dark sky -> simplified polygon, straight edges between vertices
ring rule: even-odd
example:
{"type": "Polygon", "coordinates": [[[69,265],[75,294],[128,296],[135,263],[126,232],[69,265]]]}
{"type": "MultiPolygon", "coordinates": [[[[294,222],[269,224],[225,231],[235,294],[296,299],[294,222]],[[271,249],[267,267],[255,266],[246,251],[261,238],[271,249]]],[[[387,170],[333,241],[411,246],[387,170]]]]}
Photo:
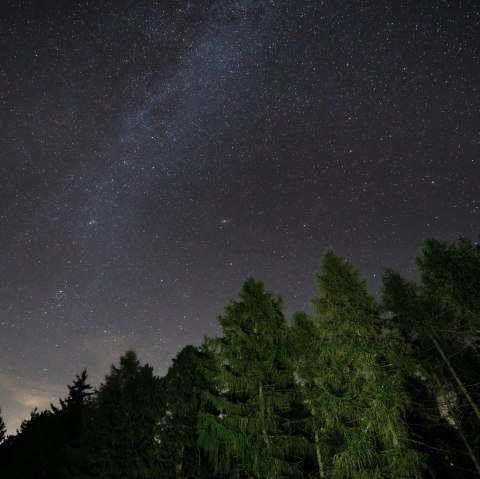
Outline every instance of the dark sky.
{"type": "Polygon", "coordinates": [[[475,239],[480,229],[480,3],[476,1],[207,0],[197,1],[40,1],[0,2],[0,406],[11,433],[36,405],[42,409],[65,392],[75,373],[86,367],[95,386],[126,348],[133,348],[163,376],[172,357],[186,344],[199,344],[203,336],[217,333],[216,317],[250,274],[258,277],[285,300],[287,312],[306,307],[315,290],[313,278],[324,249],[330,245],[354,263],[377,293],[383,266],[390,265],[413,278],[413,259],[426,235],[454,241],[460,233],[475,239]]]}

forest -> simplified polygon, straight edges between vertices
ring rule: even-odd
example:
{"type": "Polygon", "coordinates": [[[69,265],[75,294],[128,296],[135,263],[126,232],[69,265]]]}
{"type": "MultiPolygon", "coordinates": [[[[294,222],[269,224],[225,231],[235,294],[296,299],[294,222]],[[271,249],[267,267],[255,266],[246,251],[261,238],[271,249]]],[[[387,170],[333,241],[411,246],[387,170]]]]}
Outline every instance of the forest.
{"type": "Polygon", "coordinates": [[[236,300],[229,303],[218,319],[221,333],[216,337],[206,337],[200,347],[187,346],[178,353],[164,378],[156,376],[151,365],[143,364],[134,351],[127,351],[109,371],[100,387],[92,388],[86,371],[80,371],[68,387],[68,395],[45,411],[34,410],[15,433],[6,437],[5,426],[0,417],[0,477],[13,479],[48,478],[129,478],[133,479],[174,478],[322,478],[335,479],[480,478],[480,246],[462,236],[453,244],[430,238],[425,241],[417,259],[418,281],[410,282],[391,269],[384,269],[381,301],[375,299],[353,265],[330,249],[324,253],[316,278],[317,294],[311,301],[311,312],[297,312],[290,318],[285,318],[282,301],[255,278],[246,279],[236,300]]]}

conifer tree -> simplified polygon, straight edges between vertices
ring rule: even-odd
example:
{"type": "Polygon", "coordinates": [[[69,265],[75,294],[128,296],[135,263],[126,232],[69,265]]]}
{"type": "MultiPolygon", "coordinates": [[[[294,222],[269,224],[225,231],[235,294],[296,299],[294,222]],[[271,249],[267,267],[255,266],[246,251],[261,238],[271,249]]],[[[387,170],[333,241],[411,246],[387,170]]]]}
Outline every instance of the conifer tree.
{"type": "Polygon", "coordinates": [[[421,275],[420,280],[417,284],[407,282],[397,273],[389,269],[385,270],[384,277],[383,300],[386,307],[395,314],[395,318],[406,338],[415,345],[416,357],[425,378],[425,385],[430,395],[417,395],[417,409],[423,425],[421,433],[430,447],[433,468],[438,468],[438,463],[443,461],[443,468],[452,477],[469,477],[469,468],[480,474],[480,445],[478,439],[480,432],[480,294],[480,249],[467,239],[461,237],[456,243],[450,244],[430,238],[426,240],[421,255],[417,260],[421,275]]]}
{"type": "Polygon", "coordinates": [[[223,336],[205,341],[205,350],[212,358],[210,373],[205,372],[211,387],[203,392],[204,406],[199,418],[199,443],[211,461],[216,473],[222,477],[263,479],[287,477],[299,471],[288,459],[296,454],[300,454],[298,444],[287,434],[285,420],[290,404],[290,393],[292,385],[292,378],[286,366],[286,324],[282,311],[281,301],[265,291],[262,283],[253,279],[247,279],[240,292],[240,301],[231,302],[219,320],[223,336]]]}
{"type": "Polygon", "coordinates": [[[69,395],[64,399],[60,399],[60,408],[51,404],[51,409],[40,412],[35,408],[29,419],[23,421],[16,435],[11,437],[7,440],[1,454],[2,470],[6,477],[24,479],[42,477],[65,479],[71,477],[71,467],[72,459],[69,453],[72,446],[79,435],[85,406],[85,399],[89,395],[88,391],[90,387],[86,382],[86,371],[83,371],[69,388],[69,395]]]}
{"type": "Polygon", "coordinates": [[[111,401],[115,399],[115,397],[136,374],[139,370],[141,366],[140,362],[135,351],[129,349],[125,354],[120,357],[119,366],[112,364],[109,373],[94,395],[97,405],[109,407],[111,401]]]}
{"type": "Polygon", "coordinates": [[[60,399],[60,409],[51,404],[51,408],[53,413],[61,416],[66,424],[68,437],[77,437],[83,422],[84,409],[85,409],[87,400],[92,394],[91,387],[87,382],[87,371],[83,370],[79,376],[77,373],[76,377],[71,386],[67,385],[69,395],[64,399],[60,399]]]}
{"type": "Polygon", "coordinates": [[[161,412],[159,399],[160,391],[160,381],[153,373],[153,369],[147,365],[142,366],[134,351],[128,351],[120,360],[119,367],[112,365],[110,373],[93,397],[87,422],[83,429],[81,446],[86,452],[85,463],[77,473],[87,476],[112,479],[122,477],[134,479],[147,479],[159,477],[160,471],[157,456],[158,444],[156,440],[161,412]]]}
{"type": "Polygon", "coordinates": [[[203,359],[202,353],[196,348],[192,346],[186,346],[176,357],[166,376],[161,381],[162,418],[158,436],[160,445],[159,454],[162,465],[162,477],[168,479],[212,477],[207,468],[207,461],[201,456],[198,446],[197,424],[201,398],[200,394],[204,386],[201,363],[203,359]]]}
{"type": "Polygon", "coordinates": [[[406,357],[393,337],[383,334],[379,318],[379,307],[367,292],[365,282],[361,280],[353,266],[329,249],[323,257],[320,273],[317,278],[320,296],[311,301],[316,314],[316,327],[312,347],[317,349],[309,358],[309,364],[299,370],[300,380],[309,382],[305,398],[311,414],[310,426],[314,436],[318,459],[318,471],[320,477],[336,479],[359,478],[413,478],[419,476],[419,455],[412,449],[408,430],[404,420],[407,398],[403,389],[404,379],[400,368],[406,357]]]}
{"type": "Polygon", "coordinates": [[[324,431],[324,420],[320,417],[317,404],[319,397],[323,392],[318,386],[318,378],[321,373],[319,369],[322,339],[319,329],[312,318],[303,312],[294,314],[292,323],[289,329],[289,347],[290,351],[289,362],[296,379],[296,388],[298,399],[296,421],[295,421],[298,432],[309,440],[310,447],[309,454],[310,458],[305,458],[304,467],[304,474],[312,473],[313,477],[326,477],[326,471],[327,463],[331,449],[324,431]]]}
{"type": "Polygon", "coordinates": [[[61,473],[58,466],[63,461],[62,450],[64,438],[62,424],[52,412],[47,410],[40,412],[36,408],[31,412],[30,419],[22,421],[16,436],[10,436],[2,445],[2,462],[0,466],[0,477],[6,477],[13,479],[47,478],[60,479],[61,473]]]}
{"type": "Polygon", "coordinates": [[[0,444],[2,443],[5,438],[6,434],[6,426],[4,422],[3,418],[1,414],[1,407],[0,409],[0,444]]]}

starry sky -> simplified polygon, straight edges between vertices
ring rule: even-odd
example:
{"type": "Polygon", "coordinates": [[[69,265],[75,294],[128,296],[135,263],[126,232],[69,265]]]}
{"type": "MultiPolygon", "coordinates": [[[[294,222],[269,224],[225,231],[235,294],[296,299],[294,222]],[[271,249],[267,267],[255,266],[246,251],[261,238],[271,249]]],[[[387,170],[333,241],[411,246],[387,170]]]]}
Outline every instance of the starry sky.
{"type": "Polygon", "coordinates": [[[92,383],[97,386],[111,363],[131,347],[162,376],[177,352],[186,344],[199,344],[204,336],[218,334],[217,317],[248,275],[254,275],[285,300],[287,313],[306,308],[315,290],[313,278],[325,247],[331,246],[354,263],[378,295],[383,266],[390,265],[412,279],[416,275],[413,259],[426,235],[452,241],[460,234],[476,239],[480,229],[480,4],[476,1],[221,0],[105,1],[6,1],[0,5],[0,405],[11,434],[36,405],[41,409],[66,394],[66,385],[86,366],[92,383]]]}

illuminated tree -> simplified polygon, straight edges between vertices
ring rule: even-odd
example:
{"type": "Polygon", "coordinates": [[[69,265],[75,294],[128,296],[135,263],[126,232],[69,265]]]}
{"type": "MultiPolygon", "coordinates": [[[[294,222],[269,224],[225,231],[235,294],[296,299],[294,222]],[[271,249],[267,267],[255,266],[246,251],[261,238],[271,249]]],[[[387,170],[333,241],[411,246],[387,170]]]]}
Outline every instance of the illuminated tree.
{"type": "Polygon", "coordinates": [[[312,341],[304,340],[305,353],[299,359],[298,375],[305,403],[311,415],[306,424],[314,438],[319,476],[327,478],[411,478],[419,476],[419,456],[412,448],[404,416],[407,404],[407,397],[404,391],[404,378],[401,371],[402,363],[406,358],[395,338],[382,333],[378,306],[366,290],[365,282],[361,280],[353,266],[329,249],[323,257],[320,274],[316,277],[320,295],[311,302],[315,311],[314,326],[303,319],[303,331],[311,330],[312,341]]]}
{"type": "Polygon", "coordinates": [[[209,388],[203,392],[204,406],[199,419],[199,438],[201,447],[205,451],[218,474],[234,478],[259,478],[264,479],[285,477],[298,471],[288,460],[291,455],[300,453],[297,442],[287,434],[285,427],[286,414],[289,409],[292,378],[286,366],[286,323],[281,308],[281,301],[265,291],[262,283],[253,279],[248,279],[240,290],[240,301],[231,302],[219,320],[223,333],[222,337],[206,340],[205,349],[212,359],[210,371],[205,373],[210,382],[209,388]]]}

